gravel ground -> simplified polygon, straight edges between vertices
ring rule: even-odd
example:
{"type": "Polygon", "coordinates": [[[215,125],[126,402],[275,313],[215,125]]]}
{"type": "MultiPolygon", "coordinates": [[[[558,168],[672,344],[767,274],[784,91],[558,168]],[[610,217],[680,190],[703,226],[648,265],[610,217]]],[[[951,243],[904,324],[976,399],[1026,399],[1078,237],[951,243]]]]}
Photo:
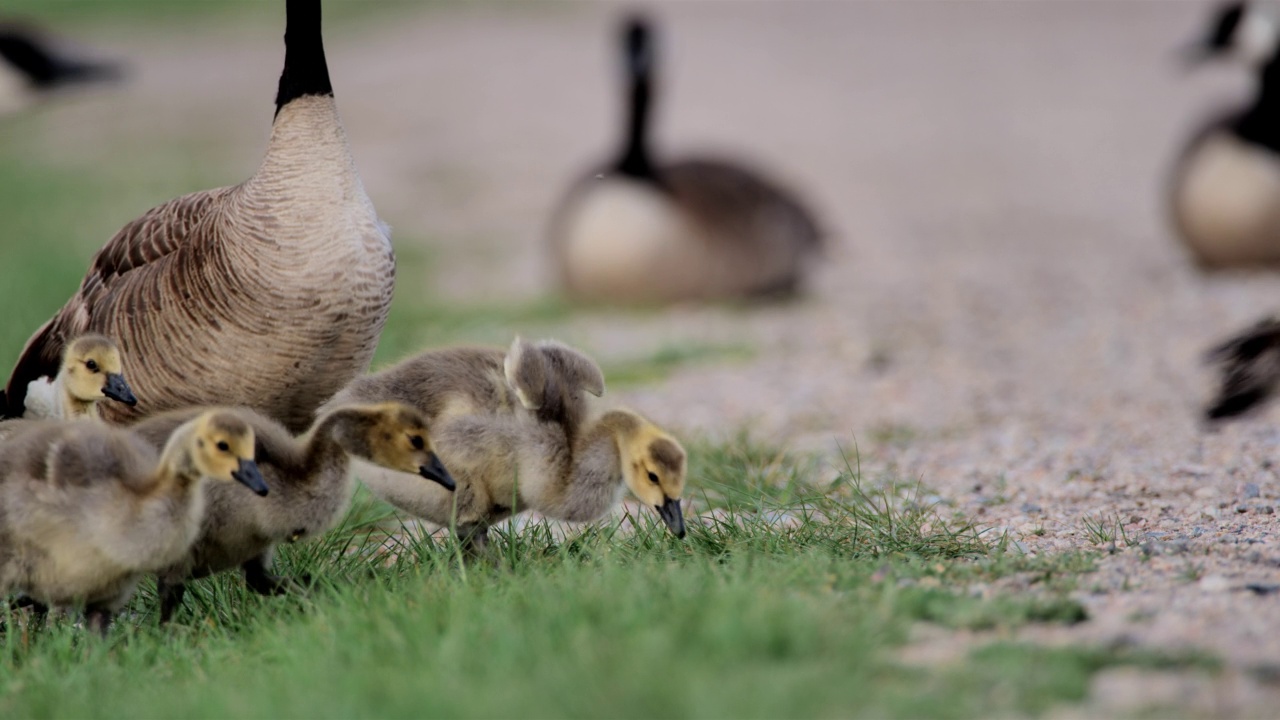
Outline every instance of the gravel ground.
{"type": "MultiPolygon", "coordinates": [[[[1094,619],[1075,628],[1028,631],[1049,641],[1097,640],[1204,649],[1225,658],[1233,670],[1201,691],[1174,675],[1108,673],[1099,677],[1091,709],[1125,713],[1153,699],[1207,714],[1274,714],[1280,677],[1280,564],[1275,531],[1280,488],[1273,450],[1280,435],[1280,408],[1208,435],[1197,423],[1211,380],[1199,356],[1213,342],[1280,304],[1280,279],[1263,275],[1198,277],[1170,234],[1162,202],[1166,173],[1180,142],[1202,118],[1247,92],[1246,77],[1230,68],[1184,73],[1172,51],[1200,27],[1207,6],[1193,3],[1087,2],[744,2],[661,5],[657,13],[669,29],[659,112],[659,145],[670,154],[693,148],[742,152],[805,192],[831,232],[831,249],[806,301],[750,310],[679,308],[661,315],[590,315],[568,322],[562,336],[608,357],[634,357],[668,344],[742,343],[756,350],[750,361],[684,368],[663,382],[624,394],[624,399],[677,428],[729,435],[745,425],[764,436],[825,450],[858,442],[864,471],[919,479],[942,498],[1037,553],[1099,547],[1084,529],[1084,517],[1119,521],[1127,538],[1083,584],[1081,597],[1094,619]]],[[[370,194],[405,246],[423,242],[436,258],[428,276],[401,278],[464,301],[541,297],[548,289],[541,234],[559,190],[616,141],[612,5],[550,4],[408,11],[395,23],[370,23],[330,40],[330,61],[341,107],[370,194]]],[[[140,77],[126,92],[68,105],[49,115],[51,145],[89,156],[105,142],[145,145],[175,128],[226,146],[222,162],[250,168],[260,151],[279,54],[276,27],[263,27],[228,54],[225,39],[156,38],[115,43],[136,58],[140,77]]]]}

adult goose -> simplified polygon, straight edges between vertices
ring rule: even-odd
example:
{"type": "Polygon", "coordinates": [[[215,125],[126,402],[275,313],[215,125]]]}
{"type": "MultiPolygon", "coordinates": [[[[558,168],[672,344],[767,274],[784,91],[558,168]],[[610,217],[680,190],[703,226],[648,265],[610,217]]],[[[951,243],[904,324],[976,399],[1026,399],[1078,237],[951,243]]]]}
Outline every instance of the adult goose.
{"type": "Polygon", "coordinates": [[[737,164],[715,159],[693,158],[671,163],[657,163],[650,150],[648,129],[656,60],[654,32],[644,18],[632,17],[624,25],[621,45],[628,84],[628,122],[622,151],[610,164],[593,170],[571,188],[552,219],[550,239],[562,284],[570,296],[595,301],[652,303],[789,294],[798,289],[807,264],[820,246],[820,232],[811,214],[795,196],[768,179],[737,164]]]}
{"type": "Polygon", "coordinates": [[[0,115],[17,112],[56,92],[70,87],[117,80],[121,75],[120,69],[113,63],[70,56],[61,52],[39,33],[17,24],[0,25],[0,115]]]}
{"type": "Polygon", "coordinates": [[[1280,62],[1276,57],[1280,29],[1267,9],[1241,2],[1230,2],[1218,7],[1207,34],[1192,46],[1190,59],[1198,61],[1216,57],[1233,57],[1256,69],[1260,84],[1252,101],[1208,122],[1186,144],[1172,174],[1170,201],[1176,231],[1203,270],[1280,265],[1280,62]]]}
{"type": "Polygon", "coordinates": [[[368,367],[387,316],[393,290],[395,262],[388,229],[379,220],[357,174],[335,103],[322,44],[320,0],[287,0],[286,57],[276,100],[276,113],[265,157],[254,176],[239,185],[189,194],[156,207],[123,228],[96,254],[78,291],[59,312],[29,339],[6,385],[5,416],[20,415],[29,383],[56,373],[63,345],[71,338],[91,331],[117,339],[139,403],[134,407],[103,407],[107,421],[126,421],[168,409],[210,404],[247,406],[274,418],[296,433],[308,428],[318,405],[368,367]]]}

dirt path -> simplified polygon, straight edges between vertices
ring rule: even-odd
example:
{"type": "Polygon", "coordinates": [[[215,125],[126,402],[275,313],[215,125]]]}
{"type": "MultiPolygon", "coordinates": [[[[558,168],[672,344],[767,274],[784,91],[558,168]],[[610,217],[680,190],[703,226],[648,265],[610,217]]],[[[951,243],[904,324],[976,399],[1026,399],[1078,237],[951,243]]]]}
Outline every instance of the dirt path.
{"type": "MultiPolygon", "coordinates": [[[[1207,649],[1249,673],[1215,689],[1209,712],[1255,711],[1280,672],[1280,599],[1241,589],[1247,584],[1280,585],[1275,508],[1280,508],[1275,448],[1280,436],[1280,410],[1208,436],[1196,424],[1208,380],[1198,357],[1210,342],[1280,305],[1280,277],[1202,279],[1193,273],[1167,230],[1162,208],[1164,175],[1179,142],[1195,122],[1248,87],[1239,73],[1224,69],[1188,77],[1174,61],[1173,48],[1197,28],[1206,7],[1190,3],[742,3],[661,5],[668,32],[659,134],[664,151],[711,147],[744,151],[808,193],[833,233],[832,254],[809,302],[754,312],[684,309],[656,318],[591,317],[566,326],[563,336],[608,356],[682,342],[746,343],[757,351],[751,362],[687,369],[626,399],[684,429],[729,433],[748,423],[762,434],[825,449],[858,439],[868,471],[921,479],[940,495],[1038,553],[1091,546],[1082,517],[1118,518],[1135,545],[1107,557],[1081,593],[1094,621],[1058,635],[1207,649]]],[[[344,118],[367,186],[402,244],[425,243],[438,255],[434,274],[401,282],[430,283],[456,299],[528,298],[547,292],[539,235],[559,190],[616,140],[612,7],[577,3],[419,11],[332,37],[329,56],[344,118]]],[[[228,167],[252,167],[261,146],[279,56],[276,28],[227,36],[117,40],[144,71],[127,93],[84,102],[51,115],[50,141],[84,151],[106,142],[157,146],[176,131],[221,149],[228,167]]]]}

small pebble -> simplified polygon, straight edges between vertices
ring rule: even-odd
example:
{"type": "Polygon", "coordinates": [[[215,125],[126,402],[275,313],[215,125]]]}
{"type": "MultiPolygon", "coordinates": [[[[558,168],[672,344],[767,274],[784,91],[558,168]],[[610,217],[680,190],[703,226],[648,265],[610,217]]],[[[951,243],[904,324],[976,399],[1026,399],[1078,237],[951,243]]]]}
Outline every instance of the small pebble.
{"type": "Polygon", "coordinates": [[[1029,503],[1023,503],[1021,507],[1021,512],[1028,514],[1040,514],[1043,510],[1041,506],[1037,504],[1027,502],[1029,503]]]}
{"type": "Polygon", "coordinates": [[[1244,497],[1247,499],[1252,499],[1260,497],[1260,486],[1256,483],[1251,482],[1244,485],[1244,497]]]}
{"type": "Polygon", "coordinates": [[[1250,507],[1246,505],[1240,505],[1236,507],[1236,512],[1241,513],[1247,513],[1250,507]]]}
{"type": "Polygon", "coordinates": [[[1264,515],[1271,515],[1275,514],[1276,509],[1268,505],[1264,505],[1257,510],[1264,515]]]}

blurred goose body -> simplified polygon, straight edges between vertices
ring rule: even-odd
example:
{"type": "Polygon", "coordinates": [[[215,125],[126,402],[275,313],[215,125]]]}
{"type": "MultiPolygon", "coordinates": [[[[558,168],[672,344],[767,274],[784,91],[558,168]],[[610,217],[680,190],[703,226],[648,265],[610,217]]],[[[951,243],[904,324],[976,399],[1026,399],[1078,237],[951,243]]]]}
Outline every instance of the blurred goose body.
{"type": "Polygon", "coordinates": [[[1207,37],[1194,48],[1195,57],[1233,56],[1258,69],[1259,85],[1254,98],[1247,106],[1215,119],[1195,134],[1185,148],[1173,171],[1171,200],[1176,231],[1201,267],[1207,270],[1280,264],[1280,64],[1275,53],[1280,35],[1275,21],[1265,9],[1244,3],[1229,3],[1219,8],[1207,37]]]}

